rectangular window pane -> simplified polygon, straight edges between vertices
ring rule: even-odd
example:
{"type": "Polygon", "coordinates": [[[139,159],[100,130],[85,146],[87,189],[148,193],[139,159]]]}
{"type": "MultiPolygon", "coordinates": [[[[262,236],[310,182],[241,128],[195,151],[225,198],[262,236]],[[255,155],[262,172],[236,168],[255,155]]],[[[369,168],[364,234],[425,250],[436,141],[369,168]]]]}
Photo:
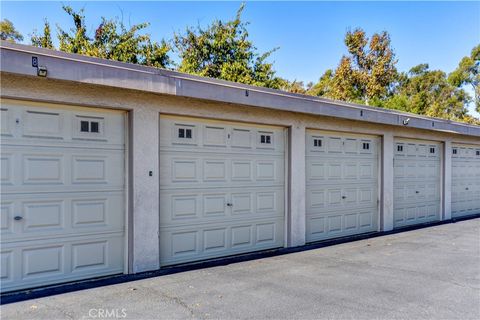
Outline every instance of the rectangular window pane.
{"type": "Polygon", "coordinates": [[[89,132],[89,122],[87,121],[81,121],[81,129],[80,127],[81,132],[89,132]]]}
{"type": "Polygon", "coordinates": [[[90,123],[91,131],[91,132],[98,133],[99,131],[99,123],[97,122],[92,122],[90,123]]]}

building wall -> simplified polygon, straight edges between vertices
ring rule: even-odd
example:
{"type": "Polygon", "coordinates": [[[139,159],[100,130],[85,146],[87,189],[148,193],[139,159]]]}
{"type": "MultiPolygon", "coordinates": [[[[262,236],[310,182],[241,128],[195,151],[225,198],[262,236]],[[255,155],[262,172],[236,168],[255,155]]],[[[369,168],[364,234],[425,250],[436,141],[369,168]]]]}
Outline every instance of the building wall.
{"type": "Polygon", "coordinates": [[[170,96],[120,89],[37,78],[24,77],[8,74],[2,74],[1,93],[3,99],[25,100],[60,104],[122,109],[129,111],[129,190],[130,195],[129,230],[129,257],[130,273],[159,269],[159,174],[158,170],[159,156],[159,117],[161,113],[285,126],[289,129],[289,175],[287,219],[288,223],[287,246],[302,246],[305,242],[305,129],[316,129],[378,135],[382,138],[381,201],[381,231],[393,230],[393,141],[395,137],[431,140],[442,142],[444,147],[442,202],[443,210],[441,219],[450,219],[451,179],[451,143],[461,143],[480,144],[480,138],[443,132],[361,122],[282,111],[274,111],[266,109],[170,96]]]}

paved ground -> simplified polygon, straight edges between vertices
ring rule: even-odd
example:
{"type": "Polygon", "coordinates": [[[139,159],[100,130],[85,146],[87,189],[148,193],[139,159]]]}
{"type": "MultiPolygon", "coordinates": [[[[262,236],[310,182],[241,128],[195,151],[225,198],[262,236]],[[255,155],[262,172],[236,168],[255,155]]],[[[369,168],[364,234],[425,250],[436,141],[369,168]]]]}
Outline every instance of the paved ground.
{"type": "Polygon", "coordinates": [[[65,294],[5,305],[0,308],[2,319],[97,319],[112,318],[147,319],[308,319],[480,319],[480,219],[471,220],[313,250],[258,260],[193,271],[65,294]]]}

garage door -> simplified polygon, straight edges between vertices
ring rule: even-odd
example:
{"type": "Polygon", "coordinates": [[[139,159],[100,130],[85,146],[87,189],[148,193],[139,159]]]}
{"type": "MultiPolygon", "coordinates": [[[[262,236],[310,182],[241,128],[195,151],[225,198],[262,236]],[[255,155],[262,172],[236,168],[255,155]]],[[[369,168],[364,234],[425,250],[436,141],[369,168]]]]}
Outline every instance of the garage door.
{"type": "Polygon", "coordinates": [[[371,136],[315,131],[308,130],[306,137],[306,182],[307,230],[306,238],[308,242],[325,239],[376,231],[378,227],[379,211],[378,182],[379,178],[378,169],[380,142],[379,138],[371,136]]]}
{"type": "Polygon", "coordinates": [[[2,102],[1,115],[1,278],[2,292],[124,272],[124,217],[125,213],[124,178],[124,125],[125,117],[123,113],[105,110],[12,102],[2,102]]]}
{"type": "Polygon", "coordinates": [[[440,219],[440,196],[441,174],[441,153],[442,147],[440,143],[425,141],[396,139],[394,149],[394,227],[401,227],[435,221],[440,219]]]}
{"type": "Polygon", "coordinates": [[[480,146],[452,145],[452,218],[460,217],[475,214],[480,214],[480,146]]]}
{"type": "Polygon", "coordinates": [[[167,265],[284,246],[284,192],[285,188],[284,147],[285,136],[283,128],[188,118],[179,118],[161,115],[160,121],[160,265],[167,265]]]}

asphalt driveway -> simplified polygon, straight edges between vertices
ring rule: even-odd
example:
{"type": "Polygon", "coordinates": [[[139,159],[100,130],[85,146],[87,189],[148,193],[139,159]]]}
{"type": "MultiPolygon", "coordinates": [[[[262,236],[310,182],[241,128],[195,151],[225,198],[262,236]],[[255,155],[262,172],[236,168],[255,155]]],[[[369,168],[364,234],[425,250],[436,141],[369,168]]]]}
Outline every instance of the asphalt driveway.
{"type": "Polygon", "coordinates": [[[480,219],[470,220],[296,253],[169,275],[4,305],[0,307],[2,319],[104,319],[108,318],[147,319],[379,319],[480,319],[480,219]]]}

